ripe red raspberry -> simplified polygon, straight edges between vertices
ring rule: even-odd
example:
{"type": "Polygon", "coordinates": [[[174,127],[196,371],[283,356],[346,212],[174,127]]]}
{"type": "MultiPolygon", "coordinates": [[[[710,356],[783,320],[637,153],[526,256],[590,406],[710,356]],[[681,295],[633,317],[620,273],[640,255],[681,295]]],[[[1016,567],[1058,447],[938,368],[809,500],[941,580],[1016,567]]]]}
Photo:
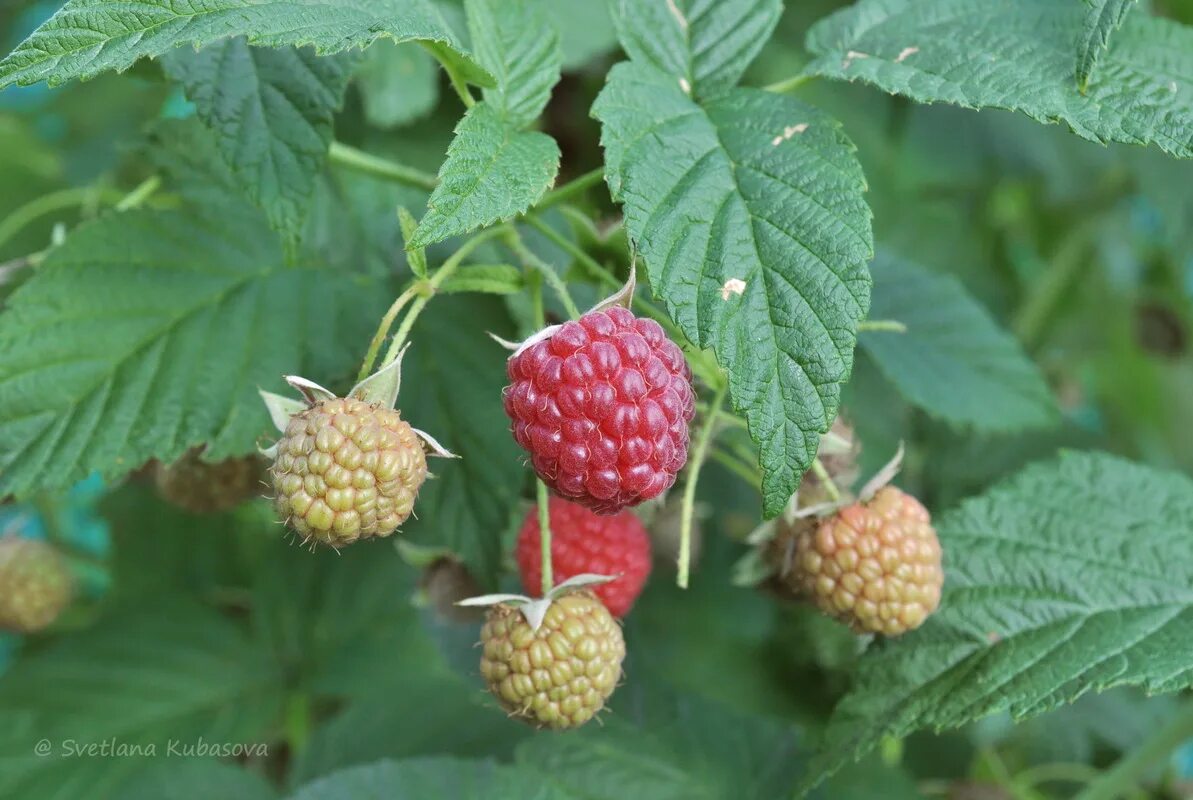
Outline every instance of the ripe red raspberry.
{"type": "Polygon", "coordinates": [[[926,509],[913,497],[889,485],[867,502],[851,504],[821,521],[803,520],[786,535],[795,537],[793,544],[782,536],[776,539],[775,553],[782,558],[788,571],[781,576],[790,589],[811,599],[821,611],[845,623],[858,632],[880,633],[893,637],[920,626],[939,604],[943,580],[940,545],[926,509]]]}
{"type": "MultiPolygon", "coordinates": [[[[585,573],[620,577],[611,582],[595,586],[593,590],[613,615],[620,618],[628,612],[641,592],[651,570],[650,541],[644,527],[635,515],[627,511],[613,516],[599,516],[583,507],[558,498],[550,498],[549,505],[552,563],[556,583],[585,573]]],[[[525,591],[532,596],[540,596],[542,577],[538,509],[533,507],[523,523],[516,547],[516,557],[525,591]]]]}
{"type": "Polygon", "coordinates": [[[687,459],[688,426],[695,409],[690,370],[678,346],[668,340],[661,326],[651,319],[639,318],[625,308],[617,306],[587,313],[577,321],[568,321],[547,338],[511,357],[508,363],[509,385],[502,396],[515,439],[530,455],[535,473],[559,495],[601,514],[609,514],[658,496],[672,485],[687,459]]]}

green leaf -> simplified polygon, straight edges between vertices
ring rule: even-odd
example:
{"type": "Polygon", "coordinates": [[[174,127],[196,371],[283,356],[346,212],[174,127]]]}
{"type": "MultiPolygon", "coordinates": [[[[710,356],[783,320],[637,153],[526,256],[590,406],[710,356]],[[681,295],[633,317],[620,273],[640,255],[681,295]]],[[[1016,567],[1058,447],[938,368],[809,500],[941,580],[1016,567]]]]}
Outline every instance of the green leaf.
{"type": "Polygon", "coordinates": [[[806,47],[818,57],[808,67],[808,73],[853,81],[861,80],[920,102],[946,102],[970,108],[996,107],[1020,111],[1041,122],[1064,122],[1080,137],[1095,141],[1154,145],[1175,156],[1193,158],[1193,29],[1168,20],[1134,14],[1111,43],[1099,75],[1082,95],[1073,80],[1073,45],[1081,33],[1085,9],[1074,0],[863,0],[822,20],[809,31],[806,47]]]}
{"type": "Polygon", "coordinates": [[[191,447],[206,441],[212,459],[252,452],[259,436],[271,430],[257,387],[282,391],[281,374],[308,373],[324,379],[313,367],[342,362],[345,348],[367,340],[366,326],[378,294],[363,280],[316,268],[286,268],[277,241],[264,235],[259,217],[235,213],[235,206],[217,220],[187,211],[140,211],[110,214],[80,228],[52,252],[33,277],[13,295],[0,324],[0,493],[24,494],[35,488],[65,487],[93,471],[116,477],[155,457],[170,462],[191,447]]]}
{"type": "Polygon", "coordinates": [[[422,486],[417,507],[418,520],[407,523],[403,531],[414,543],[444,546],[459,554],[474,576],[487,588],[496,585],[505,551],[501,535],[508,527],[527,474],[501,404],[501,392],[506,383],[505,352],[487,337],[486,330],[511,339],[513,326],[498,297],[460,296],[439,298],[419,320],[410,337],[412,347],[404,363],[403,386],[400,401],[403,415],[411,424],[434,435],[446,448],[463,456],[459,461],[439,462],[431,467],[438,475],[422,486]]]}
{"type": "Polygon", "coordinates": [[[213,797],[232,798],[236,800],[273,800],[278,796],[265,778],[249,769],[212,760],[173,759],[143,772],[120,788],[118,796],[122,800],[209,800],[213,797]]]}
{"type": "Polygon", "coordinates": [[[182,83],[189,99],[195,104],[197,117],[214,132],[217,149],[240,188],[264,210],[272,226],[283,234],[289,244],[297,243],[312,201],[318,172],[323,168],[332,137],[334,112],[339,108],[350,74],[358,59],[357,55],[318,56],[312,48],[273,49],[250,47],[242,36],[217,42],[197,52],[183,48],[166,53],[161,60],[168,75],[182,83]]]}
{"type": "Polygon", "coordinates": [[[530,737],[517,748],[516,763],[540,771],[567,792],[567,796],[595,800],[619,800],[630,797],[658,800],[767,800],[791,796],[791,790],[802,766],[793,730],[773,720],[730,713],[711,703],[657,696],[664,692],[649,688],[629,706],[635,709],[633,717],[615,713],[603,718],[604,726],[580,728],[566,736],[530,737]],[[727,746],[727,737],[732,736],[732,746],[727,746]]]}
{"type": "Polygon", "coordinates": [[[291,796],[290,800],[341,800],[346,797],[355,800],[425,800],[430,797],[439,800],[491,800],[495,798],[517,798],[521,800],[579,800],[577,796],[560,791],[551,786],[549,780],[531,770],[497,764],[491,761],[469,760],[440,757],[378,762],[372,765],[348,768],[307,785],[291,796]]]}
{"type": "Polygon", "coordinates": [[[439,75],[437,63],[424,49],[412,43],[397,44],[383,40],[375,43],[368,48],[355,78],[361,96],[366,120],[375,127],[390,129],[411,123],[426,116],[434,109],[439,97],[439,75]]]}
{"type": "Polygon", "coordinates": [[[945,584],[941,607],[918,631],[874,646],[862,657],[852,690],[834,711],[823,748],[808,775],[814,782],[872,749],[886,733],[900,737],[923,728],[953,728],[1000,710],[1021,718],[1045,712],[1086,693],[1125,684],[1142,686],[1150,693],[1178,691],[1193,685],[1193,542],[1193,480],[1100,454],[1066,453],[1059,460],[1037,465],[938,519],[937,527],[945,555],[945,584]]]}
{"type": "Polygon", "coordinates": [[[495,109],[508,125],[517,129],[525,128],[538,117],[547,103],[552,89],[559,79],[562,59],[558,36],[542,11],[542,0],[465,0],[471,39],[476,50],[476,57],[495,77],[496,87],[484,90],[485,101],[495,109]]]}
{"type": "Polygon", "coordinates": [[[559,147],[550,136],[539,132],[516,131],[502,119],[499,112],[486,101],[474,105],[462,119],[439,174],[439,185],[428,200],[428,209],[407,248],[422,247],[523,212],[539,200],[553,181],[558,171],[560,156],[559,147]]]}
{"type": "Polygon", "coordinates": [[[1087,88],[1094,69],[1102,53],[1107,47],[1112,33],[1120,27],[1137,0],[1085,0],[1088,6],[1082,28],[1077,41],[1076,79],[1079,89],[1084,93],[1087,88]]]}
{"type": "Polygon", "coordinates": [[[473,264],[462,267],[441,285],[440,291],[444,293],[454,293],[475,292],[504,295],[514,294],[523,290],[524,286],[522,271],[512,265],[504,264],[473,264]]]}
{"type": "Polygon", "coordinates": [[[872,319],[901,321],[907,328],[906,332],[871,331],[859,335],[859,342],[890,382],[913,404],[949,422],[987,432],[1017,430],[1053,424],[1058,417],[1055,401],[1041,373],[1010,334],[999,327],[954,277],[938,274],[903,260],[881,254],[872,265],[873,287],[872,319]]]}
{"type": "Polygon", "coordinates": [[[268,654],[245,637],[241,630],[207,609],[159,600],[109,618],[90,631],[65,638],[52,647],[18,662],[0,683],[0,713],[7,722],[0,731],[0,795],[55,800],[124,798],[115,788],[157,758],[178,763],[168,748],[209,744],[236,744],[269,748],[268,732],[281,711],[280,676],[274,672],[268,654]],[[48,755],[35,755],[35,743],[43,740],[51,743],[48,755]],[[115,747],[138,748],[116,756],[115,747]],[[97,749],[92,756],[84,750],[93,744],[97,749]],[[105,746],[112,749],[107,757],[99,755],[105,746]]]}
{"type": "Polygon", "coordinates": [[[857,324],[868,309],[870,280],[865,264],[872,254],[871,216],[863,198],[865,182],[851,144],[831,117],[792,98],[756,90],[735,89],[699,105],[681,89],[675,77],[642,64],[617,64],[592,111],[601,120],[607,179],[614,198],[623,203],[626,225],[645,260],[652,287],[688,337],[702,348],[713,348],[729,376],[733,407],[747,418],[764,473],[764,511],[769,517],[780,513],[814,458],[820,436],[836,416],[841,386],[850,374],[857,324]]]}
{"type": "Polygon", "coordinates": [[[563,56],[563,70],[578,69],[603,54],[613,50],[619,45],[610,12],[610,6],[613,0],[552,0],[545,4],[545,10],[560,38],[560,46],[563,56]]]}
{"type": "Polygon", "coordinates": [[[701,98],[710,97],[733,87],[770,37],[783,10],[781,0],[621,0],[614,0],[614,16],[619,38],[628,55],[637,63],[649,64],[678,78],[686,92],[701,98]]]}
{"type": "Polygon", "coordinates": [[[157,0],[130,3],[117,0],[70,0],[0,63],[0,89],[15,83],[26,85],[45,79],[51,86],[75,79],[86,79],[110,70],[123,71],[143,57],[156,57],[182,44],[204,45],[230,36],[247,35],[249,44],[277,47],[313,45],[319,54],[329,54],[353,48],[363,48],[382,36],[398,41],[418,40],[465,55],[465,52],[431,0],[309,0],[300,3],[293,0],[213,0],[196,5],[157,0]]]}

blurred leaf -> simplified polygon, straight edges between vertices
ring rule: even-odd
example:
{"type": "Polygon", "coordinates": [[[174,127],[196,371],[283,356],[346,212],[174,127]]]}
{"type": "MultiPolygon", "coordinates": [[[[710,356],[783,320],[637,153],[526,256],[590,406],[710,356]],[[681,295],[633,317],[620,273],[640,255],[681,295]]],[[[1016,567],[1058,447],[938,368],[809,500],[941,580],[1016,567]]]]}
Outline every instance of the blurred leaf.
{"type": "Polygon", "coordinates": [[[460,296],[438,298],[414,328],[410,340],[414,344],[406,358],[400,404],[404,415],[413,425],[432,434],[450,450],[462,455],[460,460],[438,461],[431,467],[437,476],[423,485],[416,509],[419,520],[405,525],[404,533],[417,543],[446,546],[460,557],[486,589],[495,585],[505,551],[501,540],[527,475],[501,404],[501,391],[506,382],[505,352],[485,335],[486,330],[508,338],[513,336],[512,324],[498,297],[460,296]],[[467,327],[458,323],[467,318],[467,327]]]}
{"type": "Polygon", "coordinates": [[[760,453],[765,514],[772,518],[784,507],[814,457],[820,437],[836,415],[841,385],[850,373],[857,325],[869,305],[870,214],[862,195],[865,183],[851,145],[832,118],[791,98],[751,89],[734,89],[700,105],[684,92],[676,77],[639,63],[621,63],[614,68],[592,111],[601,120],[607,179],[613,198],[623,203],[626,225],[645,260],[653,290],[665,301],[669,314],[697,346],[714,349],[728,373],[734,409],[745,415],[760,453]]]}
{"type": "Polygon", "coordinates": [[[666,2],[651,0],[612,0],[618,36],[626,52],[635,63],[646,64],[677,77],[686,85],[685,92],[701,99],[709,98],[734,86],[770,37],[783,10],[781,0],[670,0],[666,2]]]}
{"type": "Polygon", "coordinates": [[[339,107],[351,73],[359,58],[357,54],[318,56],[312,47],[275,49],[251,47],[240,37],[220,41],[197,51],[179,47],[161,58],[168,75],[182,83],[189,99],[195,104],[197,116],[214,132],[217,148],[238,186],[264,210],[271,224],[292,245],[298,240],[312,200],[317,174],[323,167],[332,137],[333,117],[339,107]]]}
{"type": "Polygon", "coordinates": [[[156,758],[169,758],[171,741],[178,747],[226,743],[268,748],[271,728],[281,709],[280,681],[266,653],[246,638],[240,629],[206,609],[163,598],[117,613],[87,632],[67,637],[42,652],[22,659],[0,682],[0,714],[8,721],[0,729],[0,796],[68,800],[126,797],[115,790],[121,782],[156,758]],[[33,746],[40,741],[49,742],[49,755],[36,755],[33,746]],[[118,745],[128,749],[123,758],[116,753],[118,745]]]}
{"type": "Polygon", "coordinates": [[[953,277],[937,274],[901,259],[881,254],[870,267],[874,282],[870,319],[898,321],[907,327],[906,332],[873,331],[860,334],[859,343],[886,377],[909,402],[953,424],[969,426],[980,431],[1004,431],[1046,426],[1058,420],[1055,400],[1038,369],[1010,334],[1001,329],[953,277]]]}
{"type": "Polygon", "coordinates": [[[118,796],[122,800],[209,800],[214,797],[242,800],[273,800],[278,796],[270,784],[261,776],[242,767],[211,760],[175,759],[148,769],[121,787],[118,796]]]}
{"type": "Polygon", "coordinates": [[[108,70],[124,71],[142,57],[156,57],[182,44],[204,45],[229,36],[247,35],[249,44],[276,47],[313,45],[320,55],[366,46],[383,36],[399,41],[420,40],[456,52],[456,57],[467,63],[462,47],[434,4],[428,0],[313,0],[299,4],[283,0],[217,0],[199,7],[178,7],[170,0],[146,0],[132,5],[116,0],[71,0],[0,63],[0,89],[17,82],[24,86],[44,79],[52,86],[72,79],[87,79],[108,70]]]}
{"type": "Polygon", "coordinates": [[[713,704],[665,697],[650,692],[634,718],[618,714],[605,717],[603,726],[591,726],[572,731],[566,736],[535,736],[519,745],[515,763],[539,770],[572,796],[593,800],[619,800],[630,797],[658,800],[769,800],[789,796],[802,766],[793,731],[768,719],[731,714],[713,704]]]}
{"type": "Polygon", "coordinates": [[[873,756],[832,777],[812,796],[826,800],[874,800],[878,798],[885,800],[921,800],[925,796],[920,793],[913,778],[904,770],[884,764],[880,758],[873,756]]]}
{"type": "Polygon", "coordinates": [[[437,63],[425,50],[412,43],[397,44],[382,39],[368,48],[356,77],[367,121],[374,126],[387,129],[409,124],[427,115],[435,106],[439,97],[439,75],[437,63]]]}
{"type": "Polygon", "coordinates": [[[545,3],[545,9],[559,37],[563,58],[562,66],[564,70],[578,69],[599,56],[616,48],[618,43],[609,7],[614,0],[551,0],[545,3]]]}
{"type": "Polygon", "coordinates": [[[421,673],[406,669],[399,674],[397,669],[389,687],[363,695],[341,713],[318,729],[291,767],[290,782],[299,785],[348,766],[371,763],[383,759],[435,755],[504,758],[511,754],[514,746],[533,731],[521,723],[510,719],[487,696],[479,681],[467,683],[454,675],[421,673]]]}
{"type": "Polygon", "coordinates": [[[861,660],[852,692],[838,706],[828,727],[824,749],[813,761],[806,787],[871,750],[885,734],[901,736],[922,728],[951,728],[1004,709],[1018,719],[1045,712],[1085,694],[1125,684],[1143,686],[1149,693],[1181,690],[1193,681],[1193,598],[1187,589],[1193,579],[1193,542],[1186,534],[1193,526],[1193,480],[1104,455],[1067,453],[1058,461],[1037,465],[939,519],[937,527],[945,553],[945,589],[940,610],[918,630],[896,640],[877,643],[861,660]]]}
{"type": "Polygon", "coordinates": [[[1081,32],[1086,9],[1075,0],[862,0],[815,25],[808,33],[807,49],[817,56],[807,73],[853,81],[861,80],[920,102],[947,102],[970,108],[994,107],[1021,111],[1041,122],[1065,122],[1078,136],[1095,141],[1152,144],[1177,157],[1193,158],[1193,81],[1172,78],[1193,73],[1193,29],[1168,20],[1138,14],[1131,17],[1109,45],[1107,61],[1114,68],[1103,70],[1082,95],[1073,79],[1073,45],[1081,32]]]}
{"type": "Polygon", "coordinates": [[[422,758],[399,761],[383,761],[367,766],[352,767],[306,785],[291,796],[290,800],[341,800],[346,797],[355,800],[480,800],[514,799],[523,800],[580,800],[577,796],[554,788],[551,781],[531,770],[512,766],[498,765],[491,761],[473,761],[449,758],[422,758]]]}
{"type": "Polygon", "coordinates": [[[1137,0],[1084,0],[1088,6],[1081,32],[1077,40],[1076,78],[1079,89],[1085,93],[1097,62],[1108,45],[1111,36],[1123,23],[1127,15],[1135,4],[1137,0]]]}
{"type": "Polygon", "coordinates": [[[119,475],[155,456],[169,463],[195,444],[208,442],[208,458],[217,459],[251,452],[270,426],[257,387],[281,389],[281,374],[300,374],[313,364],[333,361],[357,338],[362,310],[374,304],[365,284],[315,268],[285,268],[279,244],[253,219],[228,210],[216,219],[184,212],[134,211],[110,214],[73,232],[14,296],[0,323],[0,472],[0,494],[66,486],[96,469],[107,476],[119,475]]]}

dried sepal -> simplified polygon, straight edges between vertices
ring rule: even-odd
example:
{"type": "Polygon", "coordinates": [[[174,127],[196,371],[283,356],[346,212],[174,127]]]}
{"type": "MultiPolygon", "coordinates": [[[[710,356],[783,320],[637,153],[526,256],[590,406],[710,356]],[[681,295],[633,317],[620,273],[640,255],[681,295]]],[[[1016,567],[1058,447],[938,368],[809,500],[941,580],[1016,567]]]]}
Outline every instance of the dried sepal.
{"type": "Polygon", "coordinates": [[[322,386],[301,376],[289,375],[283,377],[288,384],[300,392],[310,406],[337,398],[334,393],[322,386]]]}
{"type": "Polygon", "coordinates": [[[361,381],[349,392],[348,396],[389,409],[396,407],[401,381],[401,367],[404,356],[411,346],[408,342],[392,361],[361,381]]]}

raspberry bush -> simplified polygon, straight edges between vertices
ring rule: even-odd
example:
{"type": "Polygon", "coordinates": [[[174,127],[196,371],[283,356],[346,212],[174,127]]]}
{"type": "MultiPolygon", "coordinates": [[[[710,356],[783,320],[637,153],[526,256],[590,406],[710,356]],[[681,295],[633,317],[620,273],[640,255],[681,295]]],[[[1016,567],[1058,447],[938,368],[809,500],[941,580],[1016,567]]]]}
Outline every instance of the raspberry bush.
{"type": "Polygon", "coordinates": [[[58,0],[0,7],[0,781],[0,799],[445,797],[724,798],[868,797],[1177,798],[1188,794],[1193,734],[1193,455],[1191,444],[1193,5],[1187,0],[462,0],[138,0],[58,0]]]}

